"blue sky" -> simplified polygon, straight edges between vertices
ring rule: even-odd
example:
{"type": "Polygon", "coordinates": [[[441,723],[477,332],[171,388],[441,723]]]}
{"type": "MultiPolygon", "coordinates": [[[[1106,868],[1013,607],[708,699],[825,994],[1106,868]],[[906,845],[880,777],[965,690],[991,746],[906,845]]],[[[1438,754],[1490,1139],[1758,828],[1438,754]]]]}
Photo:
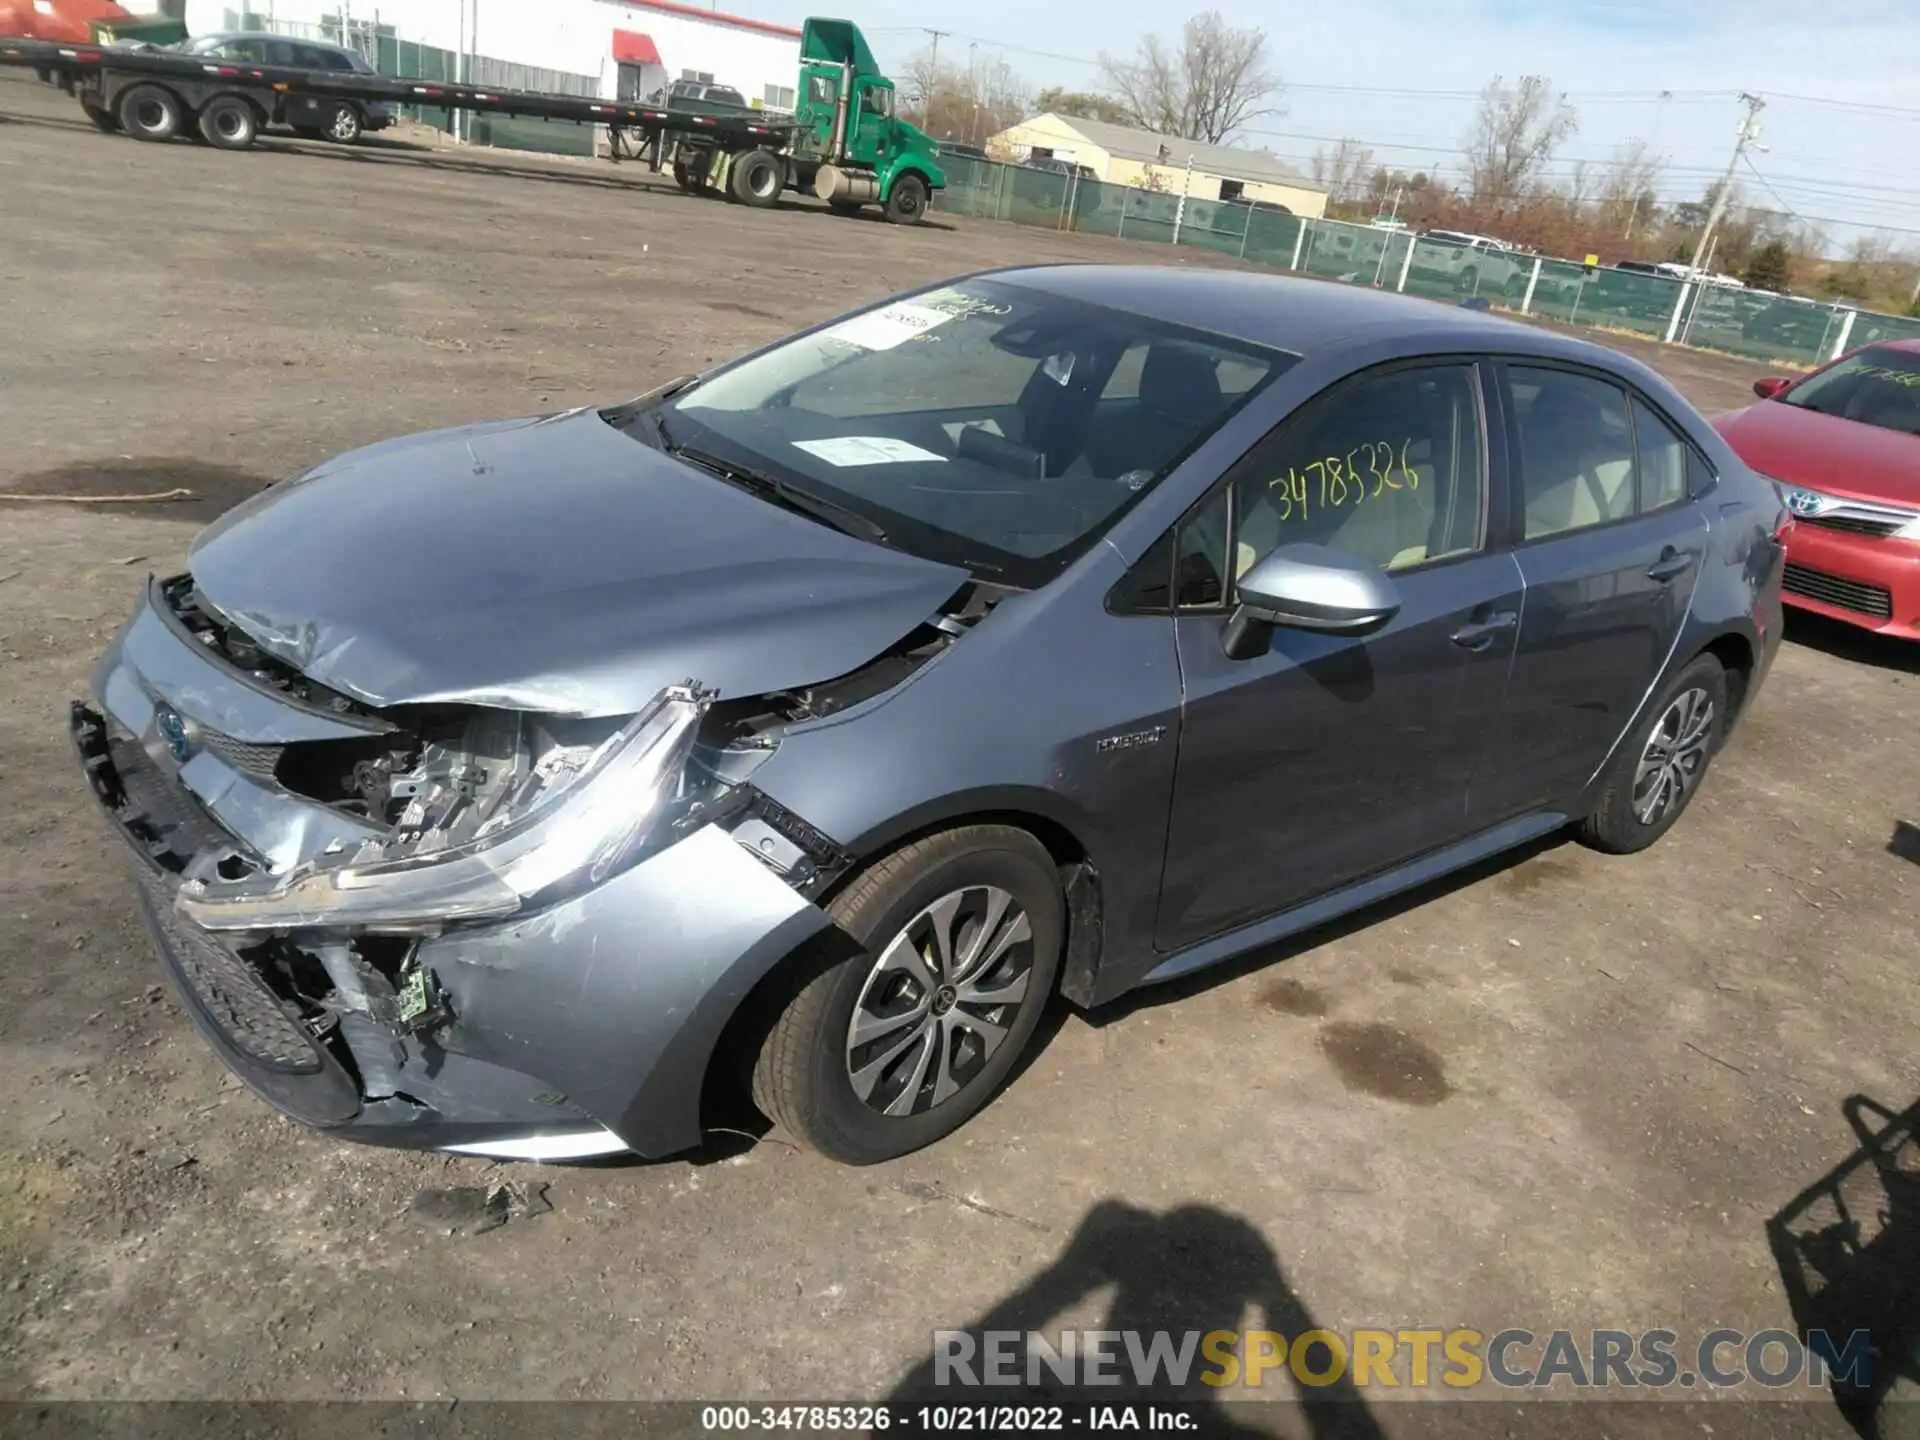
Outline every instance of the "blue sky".
{"type": "MultiPolygon", "coordinates": [[[[1777,193],[1770,196],[1751,170],[1742,173],[1743,192],[1757,203],[1848,223],[1822,225],[1841,244],[1867,227],[1912,230],[1890,238],[1920,248],[1920,0],[1861,0],[1784,6],[1753,0],[1330,0],[1279,5],[1220,0],[1230,22],[1266,29],[1272,61],[1289,83],[1279,114],[1257,120],[1242,140],[1303,164],[1323,138],[1351,135],[1372,147],[1382,163],[1410,168],[1455,167],[1478,89],[1494,73],[1548,75],[1576,104],[1582,124],[1554,169],[1563,174],[1577,157],[1600,163],[1626,138],[1647,136],[1671,161],[1662,194],[1690,199],[1725,167],[1741,112],[1736,93],[1752,90],[1768,98],[1755,167],[1777,193]],[[1397,91],[1469,92],[1461,94],[1372,93],[1397,91]]],[[[942,50],[964,60],[969,42],[1001,57],[1036,84],[1091,88],[1098,77],[1089,60],[1103,48],[1124,53],[1149,29],[1176,30],[1180,12],[1146,0],[925,0],[865,0],[846,8],[890,67],[926,43],[924,25],[949,31],[942,50]]],[[[725,7],[795,23],[808,12],[803,0],[741,0],[725,7]]]]}

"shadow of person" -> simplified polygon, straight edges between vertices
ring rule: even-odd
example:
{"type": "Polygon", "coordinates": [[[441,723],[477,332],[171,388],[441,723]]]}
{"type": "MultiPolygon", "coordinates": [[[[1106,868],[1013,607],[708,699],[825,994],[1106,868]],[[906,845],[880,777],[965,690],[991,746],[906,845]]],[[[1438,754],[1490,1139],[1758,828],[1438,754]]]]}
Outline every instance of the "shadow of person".
{"type": "MultiPolygon", "coordinates": [[[[1013,1332],[1018,1385],[963,1384],[942,1364],[941,1347],[903,1378],[890,1397],[896,1413],[927,1404],[1143,1403],[1155,1401],[1202,1407],[1196,1417],[1198,1434],[1265,1435],[1268,1430],[1241,1425],[1202,1376],[1221,1371],[1201,1353],[1201,1338],[1213,1331],[1271,1330],[1288,1342],[1319,1327],[1288,1282],[1266,1239],[1246,1220],[1205,1205],[1188,1205],[1160,1214],[1117,1201],[1104,1201],[1088,1212],[1063,1250],[1044,1271],[963,1329],[972,1342],[973,1374],[984,1383],[990,1332],[1013,1332]],[[1111,1384],[1087,1384],[1084,1365],[1067,1384],[1044,1363],[1030,1363],[1024,1341],[1037,1331],[1057,1346],[1064,1340],[1049,1330],[1067,1311],[1108,1287],[1114,1292],[1102,1330],[1120,1333],[1105,1346],[1111,1384]],[[1149,1355],[1157,1332],[1164,1332],[1175,1353],[1185,1347],[1192,1362],[1179,1374],[1163,1364],[1138,1375],[1123,1335],[1133,1331],[1139,1351],[1149,1355]]],[[[1343,1367],[1338,1379],[1323,1385],[1299,1385],[1301,1414],[1313,1436],[1376,1440],[1382,1433],[1343,1367]]],[[[1327,1374],[1331,1353],[1311,1346],[1309,1373],[1327,1374]]],[[[1263,1377],[1270,1394],[1283,1365],[1263,1377]]]]}
{"type": "Polygon", "coordinates": [[[1798,1195],[1766,1223],[1767,1236],[1802,1340],[1829,1363],[1836,1406],[1858,1432],[1878,1440],[1920,1435],[1920,1101],[1900,1114],[1857,1094],[1844,1101],[1843,1110],[1860,1143],[1851,1155],[1798,1195]]]}

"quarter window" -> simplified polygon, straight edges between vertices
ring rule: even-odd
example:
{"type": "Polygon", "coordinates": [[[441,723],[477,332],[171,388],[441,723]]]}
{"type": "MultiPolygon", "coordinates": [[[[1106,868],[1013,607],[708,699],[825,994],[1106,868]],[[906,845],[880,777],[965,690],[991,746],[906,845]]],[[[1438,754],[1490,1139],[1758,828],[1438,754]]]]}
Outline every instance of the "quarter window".
{"type": "Polygon", "coordinates": [[[1676,503],[1687,497],[1690,448],[1653,410],[1636,398],[1632,403],[1638,457],[1638,509],[1643,513],[1676,503]]]}
{"type": "Polygon", "coordinates": [[[1534,539],[1622,519],[1634,514],[1634,440],[1625,393],[1613,384],[1596,377],[1558,370],[1514,367],[1509,370],[1509,387],[1513,399],[1525,498],[1524,538],[1534,539]]]}
{"type": "Polygon", "coordinates": [[[1487,486],[1477,387],[1473,367],[1462,364],[1388,370],[1345,381],[1293,415],[1237,465],[1232,479],[1236,520],[1231,565],[1234,580],[1280,545],[1316,542],[1393,572],[1477,549],[1481,542],[1487,486]]]}

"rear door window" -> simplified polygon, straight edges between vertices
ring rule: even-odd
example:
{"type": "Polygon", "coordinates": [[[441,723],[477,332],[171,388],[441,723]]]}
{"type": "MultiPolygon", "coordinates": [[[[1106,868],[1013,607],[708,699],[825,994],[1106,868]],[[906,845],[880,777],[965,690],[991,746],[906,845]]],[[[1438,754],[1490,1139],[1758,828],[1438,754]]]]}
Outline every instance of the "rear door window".
{"type": "Polygon", "coordinates": [[[1515,366],[1508,369],[1509,392],[1512,397],[1524,496],[1524,538],[1535,539],[1627,518],[1635,512],[1634,439],[1626,394],[1618,385],[1597,376],[1565,370],[1515,366]]]}

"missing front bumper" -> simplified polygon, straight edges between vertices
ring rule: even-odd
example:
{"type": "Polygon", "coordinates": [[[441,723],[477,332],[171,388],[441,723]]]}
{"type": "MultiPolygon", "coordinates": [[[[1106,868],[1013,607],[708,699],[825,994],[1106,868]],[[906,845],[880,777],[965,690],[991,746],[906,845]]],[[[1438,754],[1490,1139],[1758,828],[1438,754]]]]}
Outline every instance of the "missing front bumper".
{"type": "Polygon", "coordinates": [[[364,1142],[528,1158],[608,1154],[615,1142],[652,1157],[699,1144],[701,1090],[719,1038],[742,1000],[788,955],[830,925],[825,914],[728,832],[710,824],[576,899],[501,923],[457,928],[420,942],[414,963],[430,969],[448,1002],[450,1017],[429,1035],[415,1035],[359,1013],[321,1021],[263,973],[266,944],[228,943],[188,923],[172,906],[179,877],[202,848],[231,839],[135,742],[110,739],[105,718],[84,704],[73,705],[73,741],[93,791],[133,857],[148,927],[179,1002],[225,1064],[256,1094],[294,1119],[364,1142]]]}

